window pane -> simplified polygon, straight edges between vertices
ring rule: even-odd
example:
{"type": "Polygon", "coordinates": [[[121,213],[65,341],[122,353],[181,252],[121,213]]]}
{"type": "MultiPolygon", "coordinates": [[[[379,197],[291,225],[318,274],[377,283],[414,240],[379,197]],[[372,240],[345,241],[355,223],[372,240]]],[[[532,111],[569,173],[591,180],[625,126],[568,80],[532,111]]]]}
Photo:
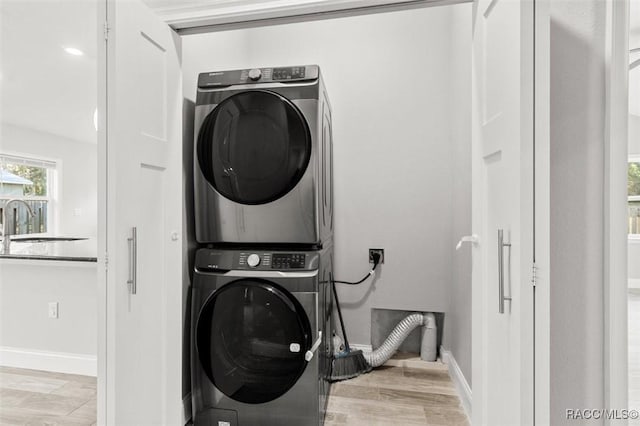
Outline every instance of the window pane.
{"type": "Polygon", "coordinates": [[[628,230],[629,234],[640,234],[640,162],[630,162],[628,166],[628,230]]]}
{"type": "Polygon", "coordinates": [[[0,188],[0,196],[5,197],[10,197],[15,196],[19,197],[28,196],[47,196],[47,168],[11,163],[4,163],[0,171],[0,180],[2,184],[0,188]]]}
{"type": "MultiPolygon", "coordinates": [[[[48,171],[47,167],[21,162],[11,162],[3,157],[0,166],[0,221],[6,216],[9,234],[14,235],[49,232],[47,228],[49,200],[29,200],[29,197],[46,197],[48,193],[48,171]],[[7,207],[7,202],[12,199],[21,199],[26,202],[13,202],[7,207]]],[[[5,224],[1,223],[2,229],[5,229],[5,224]]]]}

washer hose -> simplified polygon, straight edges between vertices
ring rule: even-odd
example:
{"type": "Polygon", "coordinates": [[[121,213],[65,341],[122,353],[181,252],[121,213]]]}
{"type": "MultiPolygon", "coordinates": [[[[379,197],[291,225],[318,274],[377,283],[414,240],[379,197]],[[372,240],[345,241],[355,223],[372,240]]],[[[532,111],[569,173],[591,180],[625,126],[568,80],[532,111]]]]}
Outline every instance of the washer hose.
{"type": "Polygon", "coordinates": [[[435,319],[432,314],[420,314],[416,313],[408,316],[399,323],[393,330],[381,346],[377,349],[369,353],[364,353],[365,360],[373,367],[377,367],[382,365],[391,358],[408,335],[417,327],[425,325],[435,327],[435,319]]]}

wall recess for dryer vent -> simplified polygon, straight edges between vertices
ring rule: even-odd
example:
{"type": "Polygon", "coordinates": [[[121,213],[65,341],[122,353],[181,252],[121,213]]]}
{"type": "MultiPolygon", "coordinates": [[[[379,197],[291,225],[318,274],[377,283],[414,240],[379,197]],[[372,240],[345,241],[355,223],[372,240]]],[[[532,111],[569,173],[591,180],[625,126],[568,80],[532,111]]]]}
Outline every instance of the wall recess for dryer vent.
{"type": "Polygon", "coordinates": [[[374,263],[374,259],[373,257],[374,253],[378,253],[380,256],[380,262],[381,264],[384,263],[384,249],[371,249],[370,247],[369,252],[369,263],[373,264],[374,263]]]}

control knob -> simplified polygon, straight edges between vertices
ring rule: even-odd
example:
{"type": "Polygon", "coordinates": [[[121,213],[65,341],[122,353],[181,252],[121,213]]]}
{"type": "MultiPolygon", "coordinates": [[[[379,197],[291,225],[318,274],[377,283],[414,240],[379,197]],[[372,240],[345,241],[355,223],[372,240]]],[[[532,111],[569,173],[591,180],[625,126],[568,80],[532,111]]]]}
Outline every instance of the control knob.
{"type": "Polygon", "coordinates": [[[260,79],[262,75],[261,70],[259,69],[251,69],[248,74],[249,78],[253,81],[256,81],[260,79]]]}
{"type": "Polygon", "coordinates": [[[257,254],[250,254],[247,259],[247,263],[250,267],[254,268],[259,265],[261,260],[259,255],[257,254]]]}

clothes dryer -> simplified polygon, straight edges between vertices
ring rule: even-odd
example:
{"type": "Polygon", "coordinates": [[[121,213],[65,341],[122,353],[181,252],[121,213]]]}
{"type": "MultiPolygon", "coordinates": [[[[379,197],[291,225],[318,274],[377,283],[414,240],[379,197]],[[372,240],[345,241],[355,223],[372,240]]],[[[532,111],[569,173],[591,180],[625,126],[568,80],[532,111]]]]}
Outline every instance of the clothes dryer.
{"type": "Polygon", "coordinates": [[[301,244],[319,247],[332,238],[333,227],[332,146],[331,108],[318,65],[264,68],[209,72],[199,74],[195,116],[194,181],[196,236],[199,243],[301,244]]]}

